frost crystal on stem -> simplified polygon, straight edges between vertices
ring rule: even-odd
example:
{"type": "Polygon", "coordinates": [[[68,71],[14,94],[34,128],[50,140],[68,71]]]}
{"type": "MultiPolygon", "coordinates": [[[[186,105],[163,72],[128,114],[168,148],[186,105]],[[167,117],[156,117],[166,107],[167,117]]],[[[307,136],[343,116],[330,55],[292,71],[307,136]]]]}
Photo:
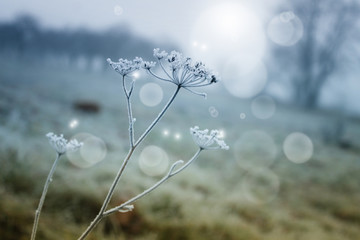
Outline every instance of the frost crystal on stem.
{"type": "Polygon", "coordinates": [[[54,148],[57,153],[62,155],[68,151],[75,151],[79,149],[83,144],[84,143],[80,143],[75,139],[73,139],[68,142],[63,136],[63,134],[62,134],[59,136],[51,132],[50,132],[45,136],[48,138],[50,145],[54,148]]]}
{"type": "Polygon", "coordinates": [[[190,128],[190,132],[192,136],[194,141],[200,148],[205,150],[214,149],[223,149],[228,150],[229,148],[224,141],[218,138],[219,131],[217,130],[211,130],[209,135],[209,131],[208,129],[202,130],[200,130],[198,126],[194,126],[196,127],[190,128]]]}

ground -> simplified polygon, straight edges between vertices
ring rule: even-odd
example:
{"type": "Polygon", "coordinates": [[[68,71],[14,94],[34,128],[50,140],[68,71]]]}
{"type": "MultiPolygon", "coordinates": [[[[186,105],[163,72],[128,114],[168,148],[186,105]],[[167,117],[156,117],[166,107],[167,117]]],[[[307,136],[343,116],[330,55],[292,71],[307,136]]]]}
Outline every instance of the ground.
{"type": "MultiPolygon", "coordinates": [[[[121,180],[111,205],[119,204],[154,184],[162,175],[148,176],[140,169],[138,160],[144,148],[150,145],[158,146],[167,153],[169,164],[181,159],[186,161],[197,151],[189,133],[189,128],[198,124],[201,128],[220,128],[225,134],[225,140],[230,147],[229,151],[222,150],[204,152],[190,167],[135,203],[135,210],[129,213],[117,213],[104,220],[88,239],[210,239],[283,240],[302,239],[313,240],[360,239],[360,210],[358,204],[360,200],[360,121],[357,117],[339,116],[337,112],[321,111],[308,111],[278,103],[274,116],[266,120],[257,119],[251,114],[250,101],[240,100],[231,96],[220,85],[203,91],[209,92],[207,100],[183,90],[163,119],[136,152],[121,180]],[[294,132],[302,132],[311,139],[314,150],[310,160],[300,164],[289,161],[283,151],[283,144],[287,136],[294,132]],[[338,136],[339,120],[343,125],[342,136],[338,136]],[[216,116],[209,113],[210,106],[219,111],[216,116]]],[[[95,216],[117,171],[128,149],[126,108],[118,74],[109,69],[99,72],[80,70],[47,63],[1,59],[0,70],[0,235],[3,240],[29,239],[34,215],[46,177],[55,155],[45,136],[46,132],[63,133],[67,139],[79,133],[89,133],[102,140],[106,147],[105,159],[91,166],[81,167],[64,156],[61,160],[51,184],[40,220],[38,239],[76,239],[95,216]],[[69,126],[75,118],[78,126],[69,126]]],[[[161,109],[166,100],[174,90],[174,86],[158,83],[164,88],[164,98],[158,107],[147,107],[141,103],[138,94],[140,87],[151,78],[144,74],[137,83],[133,101],[136,134],[137,138],[161,109]]]]}

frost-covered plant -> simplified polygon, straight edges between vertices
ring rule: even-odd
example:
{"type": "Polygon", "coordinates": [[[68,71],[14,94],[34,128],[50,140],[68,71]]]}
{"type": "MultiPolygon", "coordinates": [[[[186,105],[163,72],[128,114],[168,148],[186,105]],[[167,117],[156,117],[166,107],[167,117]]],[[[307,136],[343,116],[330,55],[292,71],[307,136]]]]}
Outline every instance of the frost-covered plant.
{"type": "Polygon", "coordinates": [[[114,62],[110,59],[107,60],[112,68],[121,75],[123,90],[126,97],[129,122],[129,151],[122,164],[111,186],[100,210],[98,214],[78,240],[84,239],[103,218],[115,212],[124,212],[131,211],[133,207],[132,203],[155,189],[168,179],[182,171],[194,161],[199,155],[202,150],[217,149],[228,149],[227,145],[217,137],[219,131],[213,130],[207,136],[208,130],[199,131],[198,127],[191,128],[191,133],[199,149],[190,160],[182,166],[178,167],[183,161],[178,161],[173,164],[166,175],[159,181],[151,187],[138,195],[118,206],[107,210],[108,205],[114,193],[115,188],[136,147],[140,144],[162,117],[174,100],[182,87],[191,92],[205,97],[206,93],[200,93],[193,90],[191,88],[203,87],[218,82],[218,77],[201,62],[193,62],[189,57],[183,57],[181,53],[173,51],[170,54],[157,48],[153,52],[155,57],[163,72],[164,76],[160,76],[154,73],[152,69],[156,66],[156,62],[150,61],[144,61],[140,58],[136,58],[132,61],[121,59],[117,62],[114,62]],[[140,67],[142,68],[157,79],[175,84],[177,87],[175,91],[158,115],[137,140],[135,140],[134,133],[134,127],[135,119],[132,114],[131,99],[134,87],[134,80],[126,77],[131,73],[140,67]]]}
{"type": "Polygon", "coordinates": [[[84,143],[79,142],[75,139],[73,139],[69,141],[64,138],[62,134],[58,136],[50,131],[46,136],[48,138],[49,142],[52,147],[56,152],[56,158],[49,173],[46,181],[44,185],[44,187],[41,198],[40,199],[38,207],[35,213],[35,215],[33,227],[32,231],[31,240],[34,240],[36,236],[37,228],[41,212],[49,186],[52,181],[52,178],[60,157],[68,151],[75,151],[79,149],[83,144],[84,143]]]}
{"type": "Polygon", "coordinates": [[[195,128],[190,128],[190,132],[195,142],[200,148],[201,149],[208,149],[206,150],[215,149],[223,149],[228,150],[229,148],[225,143],[224,141],[219,139],[217,135],[219,134],[219,130],[211,130],[210,134],[208,134],[209,130],[207,129],[203,130],[199,130],[198,126],[193,127],[195,128]]]}
{"type": "MultiPolygon", "coordinates": [[[[163,116],[178,94],[181,88],[183,88],[191,92],[205,97],[206,93],[202,93],[192,90],[194,88],[207,86],[218,82],[218,77],[201,62],[193,62],[189,57],[183,57],[181,53],[173,51],[170,54],[159,49],[154,49],[154,56],[158,62],[144,61],[138,57],[133,60],[121,59],[117,62],[107,59],[108,62],[115,71],[121,75],[122,83],[122,87],[125,94],[127,106],[129,126],[129,150],[119,169],[100,209],[98,214],[79,238],[79,240],[85,239],[89,234],[104,217],[116,212],[126,212],[131,211],[134,207],[132,203],[152,191],[173,176],[181,172],[195,160],[203,150],[225,149],[229,148],[224,141],[219,139],[217,130],[199,130],[199,127],[190,128],[190,132],[195,142],[199,148],[192,158],[185,163],[181,160],[174,162],[165,176],[151,187],[136,196],[121,204],[112,208],[108,209],[109,203],[114,193],[114,191],[134,151],[138,146],[150,132],[163,116]],[[131,99],[134,88],[134,79],[127,77],[133,72],[141,68],[156,78],[162,81],[173,83],[177,86],[173,94],[158,115],[140,136],[138,139],[135,139],[134,128],[135,118],[133,117],[131,99]],[[159,64],[164,76],[160,76],[154,73],[153,70],[157,63],[159,64]]],[[[61,136],[59,137],[50,132],[48,135],[50,143],[58,154],[54,165],[49,174],[39,206],[36,212],[32,240],[35,238],[36,228],[41,209],[49,183],[59,157],[67,151],[79,148],[82,145],[75,140],[68,142],[61,136]]]]}

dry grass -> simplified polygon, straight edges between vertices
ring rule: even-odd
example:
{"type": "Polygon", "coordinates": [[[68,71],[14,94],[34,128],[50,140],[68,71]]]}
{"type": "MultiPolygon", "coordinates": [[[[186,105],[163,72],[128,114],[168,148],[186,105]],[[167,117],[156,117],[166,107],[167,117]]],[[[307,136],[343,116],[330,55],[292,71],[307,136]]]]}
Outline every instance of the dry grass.
{"type": "MultiPolygon", "coordinates": [[[[358,120],[348,120],[346,136],[352,144],[347,150],[333,144],[327,145],[322,142],[318,126],[332,117],[329,113],[310,113],[279,106],[276,115],[268,121],[261,121],[251,118],[250,113],[245,121],[240,120],[234,106],[241,112],[246,112],[250,103],[241,102],[224,94],[211,93],[207,102],[184,92],[165,118],[143,145],[155,144],[166,150],[172,162],[190,157],[195,149],[187,133],[188,127],[200,124],[210,128],[223,127],[227,133],[226,141],[231,147],[244,132],[250,129],[261,129],[273,137],[278,151],[275,162],[270,168],[280,181],[280,188],[274,200],[263,204],[257,204],[248,200],[241,186],[247,173],[238,165],[233,151],[204,153],[193,166],[135,204],[135,210],[130,213],[113,215],[101,223],[89,238],[106,240],[119,239],[148,240],[157,239],[175,239],[284,240],[298,239],[319,240],[360,239],[360,211],[358,205],[360,198],[359,162],[360,150],[359,134],[360,124],[358,120]],[[287,134],[293,131],[304,131],[313,139],[315,150],[312,160],[303,164],[295,164],[288,161],[282,153],[282,143],[287,134]],[[181,141],[163,137],[162,132],[164,128],[183,134],[181,141]],[[220,117],[213,119],[208,115],[208,106],[214,106],[220,110],[220,117]]],[[[29,239],[35,209],[53,156],[44,136],[47,131],[63,132],[69,137],[78,132],[90,132],[104,140],[108,148],[107,159],[91,168],[82,169],[75,167],[64,158],[59,166],[49,191],[40,222],[38,239],[66,240],[75,239],[96,214],[109,185],[126,151],[127,141],[126,120],[118,83],[114,75],[96,73],[70,72],[33,66],[23,68],[21,73],[5,67],[0,76],[4,83],[0,87],[2,94],[0,98],[0,146],[0,237],[5,240],[29,239]],[[97,113],[84,113],[72,108],[72,102],[85,99],[97,102],[102,109],[97,113]],[[68,129],[67,124],[75,115],[81,123],[77,129],[68,129]]],[[[136,157],[140,154],[141,148],[131,163],[111,204],[117,204],[150,186],[159,178],[148,177],[138,169],[136,157]]],[[[156,109],[148,109],[140,104],[134,104],[137,129],[142,130],[155,114],[156,109]]]]}

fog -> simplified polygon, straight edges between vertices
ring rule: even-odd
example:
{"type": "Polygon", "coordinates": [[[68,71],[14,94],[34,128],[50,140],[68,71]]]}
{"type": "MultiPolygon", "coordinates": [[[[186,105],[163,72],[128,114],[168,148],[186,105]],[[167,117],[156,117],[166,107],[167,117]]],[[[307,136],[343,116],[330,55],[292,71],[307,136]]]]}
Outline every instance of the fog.
{"type": "MultiPolygon", "coordinates": [[[[221,74],[225,88],[233,95],[242,99],[249,99],[261,93],[265,93],[282,102],[309,107],[319,106],[351,113],[360,114],[360,109],[357,92],[360,88],[360,84],[357,79],[358,71],[356,67],[359,60],[359,33],[355,30],[359,25],[357,10],[359,4],[355,1],[337,1],[332,4],[325,1],[299,1],[295,2],[283,1],[254,1],[250,3],[243,1],[179,1],[175,2],[163,1],[129,1],[110,2],[88,1],[57,1],[53,2],[33,1],[3,1],[0,10],[0,21],[11,22],[23,15],[33,16],[38,28],[57,31],[76,31],[80,29],[96,33],[102,33],[110,29],[114,32],[124,30],[140,39],[147,39],[162,45],[175,46],[196,59],[201,59],[221,74]]],[[[108,52],[106,56],[115,57],[115,53],[108,52]]],[[[132,54],[125,54],[126,58],[132,54]]]]}
{"type": "Polygon", "coordinates": [[[175,240],[179,239],[234,240],[314,239],[319,240],[357,239],[360,234],[359,192],[360,188],[360,83],[359,79],[360,41],[360,2],[356,0],[287,0],[225,1],[221,0],[177,1],[80,1],[4,0],[0,4],[0,237],[5,240],[29,239],[30,235],[37,233],[38,239],[65,240],[78,239],[81,234],[90,234],[89,239],[175,240]],[[35,212],[40,196],[47,196],[42,210],[43,197],[35,212]]]}

